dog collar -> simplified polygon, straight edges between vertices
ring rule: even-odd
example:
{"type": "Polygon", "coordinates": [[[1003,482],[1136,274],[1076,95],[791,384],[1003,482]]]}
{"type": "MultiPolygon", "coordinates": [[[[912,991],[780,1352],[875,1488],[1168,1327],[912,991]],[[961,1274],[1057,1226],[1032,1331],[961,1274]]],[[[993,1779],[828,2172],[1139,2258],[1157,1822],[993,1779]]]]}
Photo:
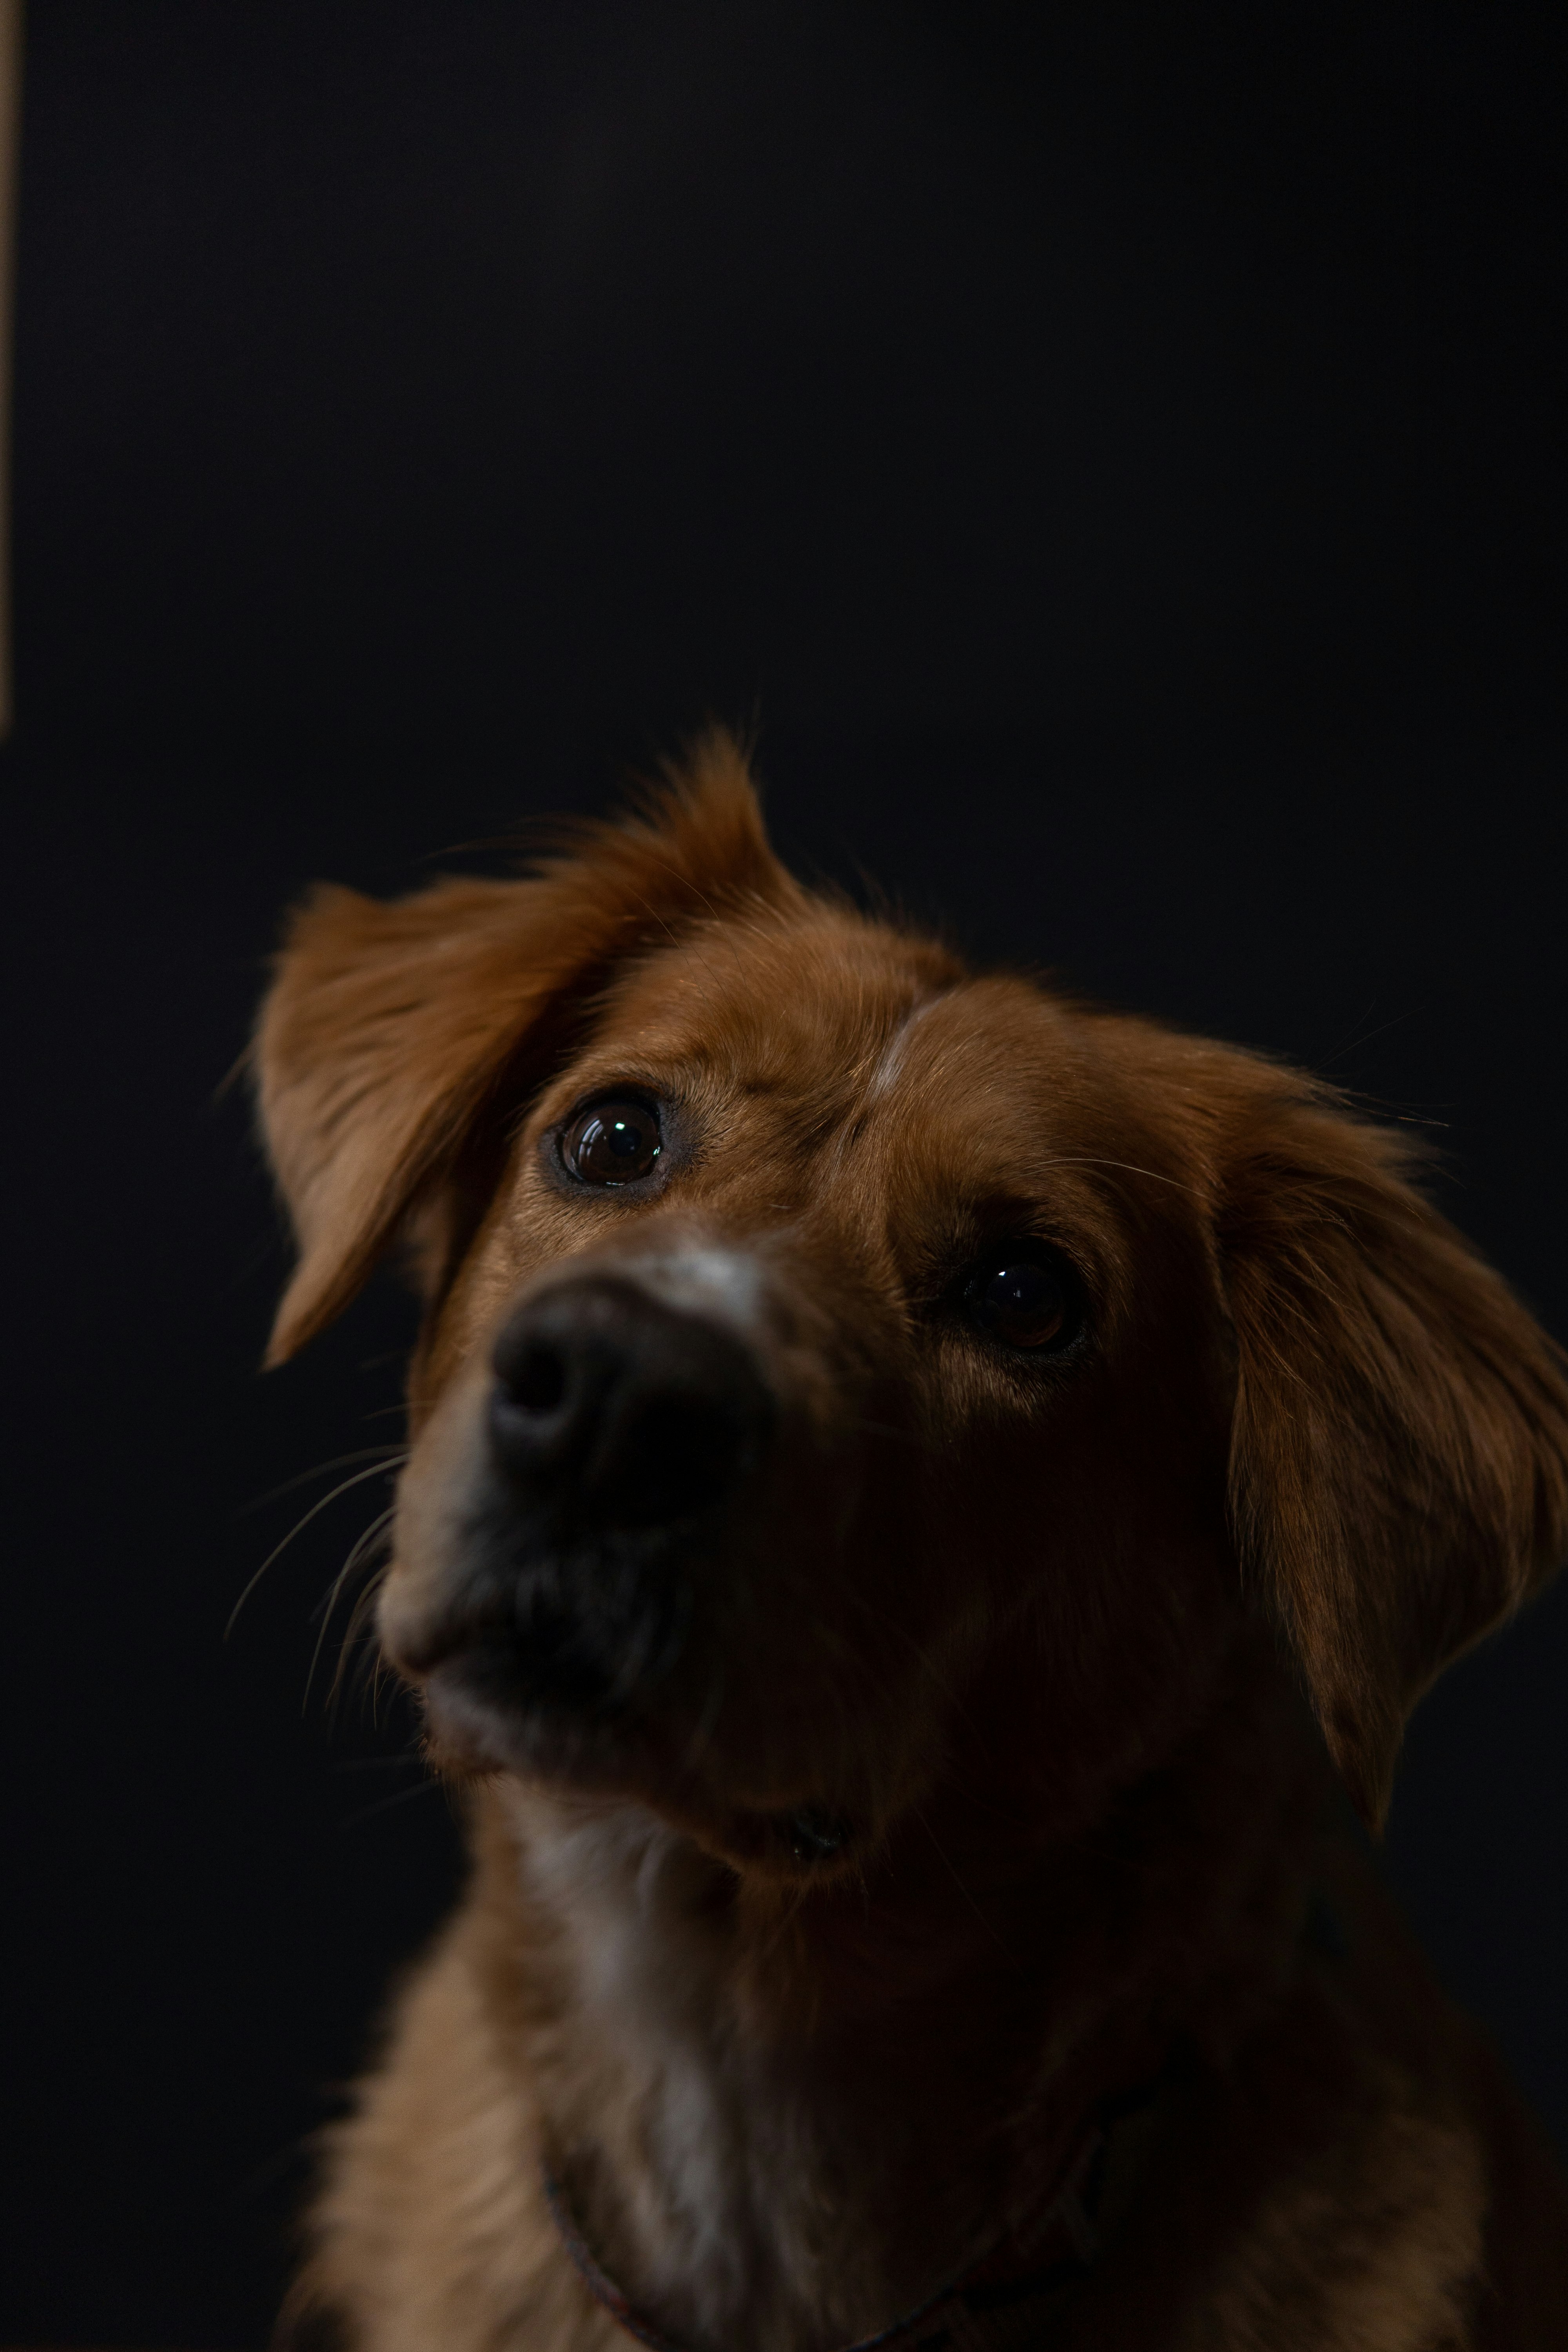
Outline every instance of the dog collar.
{"type": "MultiPolygon", "coordinates": [[[[1028,2229],[1017,2231],[886,2328],[845,2348],[845,2352],[1025,2352],[1061,2293],[1089,2270],[1100,2249],[1099,2217],[1108,2169],[1121,2154],[1116,2142],[1152,2105],[1161,2084],[1157,2080],[1102,2105],[1076,2145],[1058,2179],[1055,2195],[1028,2229]]],[[[585,2288],[625,2332],[653,2352],[687,2351],[636,2311],[601,2266],[584,2237],[561,2177],[546,2164],[543,2174],[544,2195],[563,2244],[585,2288]]]]}

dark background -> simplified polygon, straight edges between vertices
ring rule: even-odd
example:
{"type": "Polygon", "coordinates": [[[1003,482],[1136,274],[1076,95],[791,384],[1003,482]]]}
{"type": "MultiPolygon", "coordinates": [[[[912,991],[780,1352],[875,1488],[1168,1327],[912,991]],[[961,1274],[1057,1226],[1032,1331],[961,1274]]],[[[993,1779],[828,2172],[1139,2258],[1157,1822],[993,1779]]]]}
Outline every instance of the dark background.
{"type": "MultiPolygon", "coordinates": [[[[385,1492],[377,1475],[321,1512],[222,1635],[245,1581],[330,1476],[252,1509],[271,1487],[391,1433],[405,1307],[387,1287],[294,1369],[254,1377],[284,1254],[238,1091],[224,1097],[281,905],[317,874],[396,891],[537,811],[593,807],[710,712],[757,719],[775,829],[794,857],[946,913],[977,953],[1048,961],[1090,991],[1300,1057],[1437,1132],[1452,1213],[1568,1334],[1564,1226],[1563,13],[1484,5],[791,5],[412,0],[36,0],[26,89],[16,440],[19,724],[5,758],[12,1015],[6,1697],[6,2257],[0,2331],[16,2340],[237,2347],[263,2342],[307,2133],[356,2062],[381,1985],[447,1901],[457,1850],[441,1795],[421,1791],[399,1713],[325,1705],[337,1633],[305,1702],[319,1600],[385,1492]]],[[[1561,2143],[1568,2147],[1566,1591],[1457,1671],[1417,1718],[1387,1846],[1388,1871],[1449,1986],[1487,2018],[1561,2143]]]]}

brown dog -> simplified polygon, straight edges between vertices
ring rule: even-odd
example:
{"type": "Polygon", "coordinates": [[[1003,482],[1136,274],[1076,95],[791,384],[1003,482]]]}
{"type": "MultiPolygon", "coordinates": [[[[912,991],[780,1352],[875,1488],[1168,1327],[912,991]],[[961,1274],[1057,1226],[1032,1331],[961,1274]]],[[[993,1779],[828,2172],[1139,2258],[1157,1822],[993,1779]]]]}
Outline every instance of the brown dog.
{"type": "Polygon", "coordinates": [[[384,2057],[334,2140],[295,2316],[331,2316],[363,2352],[612,2352],[632,2334],[702,2352],[822,2352],[846,2343],[1395,2352],[1568,2343],[1568,2196],[1491,2056],[1436,1990],[1379,1895],[1340,1788],[1376,1823],[1408,1709],[1444,1664],[1531,1592],[1568,1537],[1568,1390],[1541,1331],[1406,1181],[1404,1145],[1290,1069],[964,968],[946,948],[800,887],[770,853],[741,755],[717,736],[645,811],[520,881],[447,881],[395,907],[327,890],[295,919],[259,1031],[262,1116],[301,1248],[272,1345],[281,1360],[329,1322],[398,1238],[411,1246],[429,1310],[411,1381],[413,1434],[379,1621],[385,1655],[423,1694],[432,1760],[468,1786],[476,1860],[469,1896],[399,1999],[384,2057]]]}

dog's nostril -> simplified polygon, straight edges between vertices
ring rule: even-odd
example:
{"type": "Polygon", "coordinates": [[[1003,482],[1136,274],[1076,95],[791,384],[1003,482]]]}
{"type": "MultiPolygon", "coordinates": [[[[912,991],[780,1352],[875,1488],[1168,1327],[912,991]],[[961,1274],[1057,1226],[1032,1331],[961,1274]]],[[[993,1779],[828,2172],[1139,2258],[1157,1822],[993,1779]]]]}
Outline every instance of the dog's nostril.
{"type": "Polygon", "coordinates": [[[551,1414],[562,1404],[568,1384],[567,1366],[559,1349],[546,1343],[536,1343],[529,1347],[516,1364],[508,1366],[502,1376],[502,1385],[509,1402],[529,1412],[540,1415],[551,1414]]]}

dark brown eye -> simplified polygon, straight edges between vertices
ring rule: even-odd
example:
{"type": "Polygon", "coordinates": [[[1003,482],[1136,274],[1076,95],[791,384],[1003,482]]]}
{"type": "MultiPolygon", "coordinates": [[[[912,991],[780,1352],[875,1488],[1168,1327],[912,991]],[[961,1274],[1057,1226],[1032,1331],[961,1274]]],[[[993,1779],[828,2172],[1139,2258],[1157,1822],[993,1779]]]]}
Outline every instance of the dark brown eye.
{"type": "Polygon", "coordinates": [[[976,1262],[965,1280],[963,1297],[970,1319],[989,1339],[1016,1350],[1050,1351],[1063,1347],[1076,1335],[1077,1317],[1069,1279],[1056,1260],[1037,1244],[1025,1244],[1000,1246],[976,1262]]]}
{"type": "Polygon", "coordinates": [[[566,1129],[562,1140],[562,1157],[568,1172],[584,1183],[598,1186],[625,1185],[646,1177],[652,1171],[663,1146],[658,1115],[647,1106],[631,1099],[607,1098],[580,1112],[566,1129]]]}

